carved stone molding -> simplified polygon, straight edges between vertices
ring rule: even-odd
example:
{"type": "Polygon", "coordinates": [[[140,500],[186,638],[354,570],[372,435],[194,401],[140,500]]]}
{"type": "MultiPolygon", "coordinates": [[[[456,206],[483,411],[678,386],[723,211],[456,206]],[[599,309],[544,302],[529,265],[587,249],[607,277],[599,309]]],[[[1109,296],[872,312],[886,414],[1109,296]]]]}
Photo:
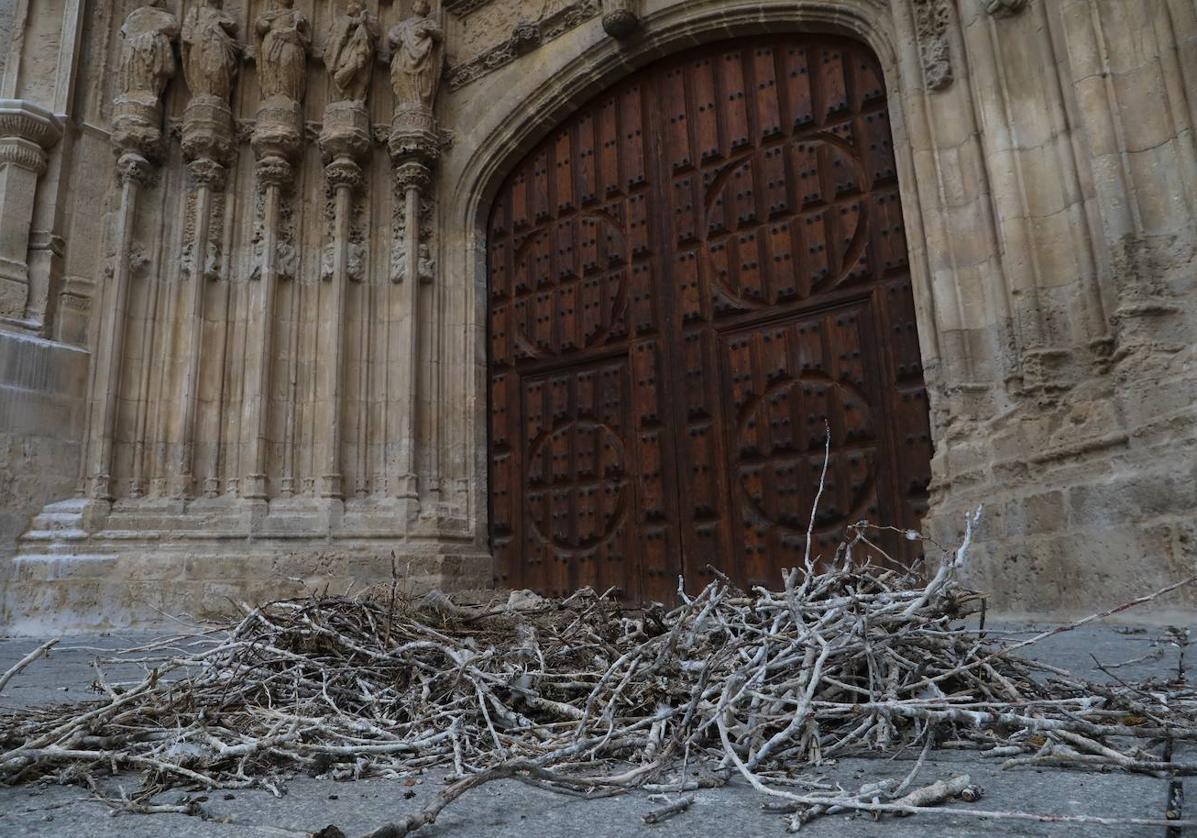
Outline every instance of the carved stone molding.
{"type": "Polygon", "coordinates": [[[0,99],[0,137],[18,137],[34,143],[44,149],[50,149],[62,135],[62,127],[60,121],[51,113],[38,106],[20,99],[0,99]]]}
{"type": "Polygon", "coordinates": [[[979,0],[983,10],[994,17],[1009,17],[1017,15],[1027,7],[1029,0],[979,0]]]}
{"type": "Polygon", "coordinates": [[[916,33],[925,82],[930,90],[941,90],[950,85],[954,77],[949,44],[947,38],[951,12],[951,0],[913,0],[916,33]]]}
{"type": "Polygon", "coordinates": [[[33,104],[18,99],[0,99],[0,163],[14,165],[40,176],[45,170],[47,163],[46,151],[58,141],[62,134],[62,128],[58,119],[48,112],[33,104]]]}
{"type": "MultiPolygon", "coordinates": [[[[447,73],[446,82],[450,90],[456,90],[510,63],[525,54],[571,30],[600,13],[600,0],[578,0],[534,23],[521,21],[515,25],[508,40],[477,56],[450,68],[447,73]]],[[[483,4],[478,2],[470,11],[483,4]]]]}
{"type": "Polygon", "coordinates": [[[445,10],[459,17],[466,17],[472,12],[492,1],[490,0],[444,0],[443,5],[445,10]]]}
{"type": "Polygon", "coordinates": [[[47,156],[44,150],[36,143],[17,137],[2,137],[0,141],[0,165],[13,165],[40,175],[44,172],[47,166],[47,156]]]}

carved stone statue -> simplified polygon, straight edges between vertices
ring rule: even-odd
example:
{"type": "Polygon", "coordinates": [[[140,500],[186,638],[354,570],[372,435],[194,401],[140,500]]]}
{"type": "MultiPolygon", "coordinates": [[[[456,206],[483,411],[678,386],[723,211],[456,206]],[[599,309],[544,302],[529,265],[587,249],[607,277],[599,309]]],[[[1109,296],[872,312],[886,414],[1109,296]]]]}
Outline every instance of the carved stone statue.
{"type": "Polygon", "coordinates": [[[345,14],[334,17],[324,57],[331,84],[333,101],[365,102],[370,81],[377,37],[375,23],[360,0],[349,0],[345,14]]]}
{"type": "Polygon", "coordinates": [[[444,33],[439,24],[430,15],[430,4],[425,0],[415,0],[412,16],[394,26],[388,34],[388,47],[392,50],[391,65],[391,80],[398,108],[419,108],[432,112],[442,71],[444,51],[443,45],[444,33]]]}
{"type": "Polygon", "coordinates": [[[194,97],[211,96],[227,103],[238,69],[240,47],[236,40],[236,24],[232,17],[223,11],[221,0],[205,0],[203,5],[194,7],[187,13],[182,30],[182,51],[184,75],[194,97]]]}
{"type": "Polygon", "coordinates": [[[303,14],[293,8],[293,0],[276,0],[275,7],[258,18],[255,24],[255,30],[258,37],[258,76],[263,99],[281,97],[298,102],[302,100],[306,86],[306,58],[311,42],[310,24],[303,14]]]}
{"type": "Polygon", "coordinates": [[[176,64],[172,44],[179,34],[179,23],[174,15],[162,7],[164,0],[151,0],[148,4],[132,11],[126,19],[120,31],[123,41],[120,59],[118,84],[122,95],[156,101],[162,94],[168,81],[175,74],[176,64]]]}

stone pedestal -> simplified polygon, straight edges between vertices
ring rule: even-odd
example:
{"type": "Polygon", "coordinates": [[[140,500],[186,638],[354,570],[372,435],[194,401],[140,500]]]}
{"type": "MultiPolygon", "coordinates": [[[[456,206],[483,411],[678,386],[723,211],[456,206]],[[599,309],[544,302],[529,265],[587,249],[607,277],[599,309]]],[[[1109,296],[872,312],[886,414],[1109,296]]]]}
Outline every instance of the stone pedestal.
{"type": "Polygon", "coordinates": [[[113,121],[112,142],[114,146],[123,150],[134,151],[151,160],[159,159],[162,151],[161,138],[162,112],[159,98],[155,95],[149,94],[139,95],[133,93],[116,98],[113,107],[113,121]]]}
{"type": "Polygon", "coordinates": [[[439,156],[440,141],[435,118],[430,110],[417,106],[397,106],[392,120],[388,148],[390,155],[397,165],[413,159],[431,165],[439,156]]]}
{"type": "Polygon", "coordinates": [[[302,145],[303,129],[302,111],[299,102],[281,97],[272,97],[264,101],[257,110],[256,121],[251,140],[255,153],[260,160],[274,156],[289,159],[295,155],[302,145]]]}
{"type": "Polygon", "coordinates": [[[371,147],[370,122],[368,113],[363,103],[352,101],[331,102],[325,109],[323,128],[319,138],[319,143],[326,165],[345,158],[356,161],[367,155],[371,147]]]}
{"type": "Polygon", "coordinates": [[[228,160],[234,151],[232,113],[228,104],[215,96],[197,96],[191,100],[184,112],[182,148],[186,158],[192,160],[205,158],[220,161],[228,160]]]}

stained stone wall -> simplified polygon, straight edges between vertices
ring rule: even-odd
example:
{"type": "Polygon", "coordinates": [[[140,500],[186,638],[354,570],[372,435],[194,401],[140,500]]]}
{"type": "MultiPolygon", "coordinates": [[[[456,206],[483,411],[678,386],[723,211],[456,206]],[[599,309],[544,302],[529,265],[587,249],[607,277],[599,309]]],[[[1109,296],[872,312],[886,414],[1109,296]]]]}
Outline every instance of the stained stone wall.
{"type": "MultiPolygon", "coordinates": [[[[821,31],[856,37],[876,51],[886,75],[936,451],[928,532],[951,542],[969,510],[985,505],[970,573],[998,612],[1060,616],[1161,586],[1197,570],[1197,366],[1195,362],[1197,258],[1197,4],[1178,0],[444,0],[430,15],[444,34],[445,64],[432,122],[402,106],[380,54],[351,151],[327,142],[339,122],[322,56],[341,0],[295,0],[313,35],[294,138],[262,137],[281,111],[262,97],[253,27],[274,0],[242,0],[227,10],[245,53],[231,91],[229,129],[197,127],[188,80],[176,71],[164,88],[153,147],[127,131],[131,105],[120,105],[122,24],[145,1],[28,0],[7,3],[13,47],[0,92],[0,565],[6,583],[3,618],[15,631],[55,623],[95,626],[161,620],[161,611],[209,614],[233,600],[397,580],[409,588],[488,585],[485,222],[491,197],[519,159],[577,107],[639,66],[698,43],[776,31],[821,31]]],[[[383,35],[416,12],[411,2],[366,2],[383,35]]],[[[1174,595],[1155,615],[1197,604],[1192,592],[1174,595]]],[[[166,0],[166,8],[181,22],[199,0],[166,0]]]]}

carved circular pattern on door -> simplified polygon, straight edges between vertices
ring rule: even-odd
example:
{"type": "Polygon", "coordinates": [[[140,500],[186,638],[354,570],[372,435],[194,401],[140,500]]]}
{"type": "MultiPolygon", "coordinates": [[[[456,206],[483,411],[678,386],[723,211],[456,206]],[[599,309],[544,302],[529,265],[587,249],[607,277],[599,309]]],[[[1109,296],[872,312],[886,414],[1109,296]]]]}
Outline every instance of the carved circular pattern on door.
{"type": "Polygon", "coordinates": [[[628,486],[624,446],[617,432],[604,423],[588,419],[577,419],[542,433],[529,447],[529,466],[526,494],[530,519],[539,537],[560,552],[573,553],[590,551],[611,539],[620,531],[626,511],[628,486]]]}
{"type": "Polygon", "coordinates": [[[626,313],[629,255],[626,235],[622,222],[605,210],[593,210],[578,214],[568,225],[574,235],[563,237],[560,228],[547,227],[528,234],[518,246],[514,258],[517,295],[528,311],[526,316],[517,318],[514,337],[518,352],[523,358],[538,359],[553,357],[576,349],[601,345],[617,331],[626,313]]]}
{"type": "Polygon", "coordinates": [[[863,253],[868,231],[864,195],[868,182],[864,167],[850,144],[831,133],[824,133],[754,149],[715,172],[706,190],[703,246],[712,274],[716,308],[752,309],[800,300],[837,285],[854,274],[863,253]]]}
{"type": "Polygon", "coordinates": [[[803,534],[809,525],[811,506],[823,464],[826,427],[815,404],[832,406],[828,413],[838,415],[839,437],[833,428],[831,444],[831,461],[815,524],[815,531],[829,531],[865,517],[873,493],[876,468],[876,444],[871,435],[871,412],[865,397],[851,382],[808,373],[799,379],[786,379],[775,384],[744,409],[737,433],[737,482],[746,503],[760,520],[803,534]],[[850,482],[847,486],[835,486],[837,472],[850,482]],[[835,468],[837,460],[846,467],[835,468]]]}

